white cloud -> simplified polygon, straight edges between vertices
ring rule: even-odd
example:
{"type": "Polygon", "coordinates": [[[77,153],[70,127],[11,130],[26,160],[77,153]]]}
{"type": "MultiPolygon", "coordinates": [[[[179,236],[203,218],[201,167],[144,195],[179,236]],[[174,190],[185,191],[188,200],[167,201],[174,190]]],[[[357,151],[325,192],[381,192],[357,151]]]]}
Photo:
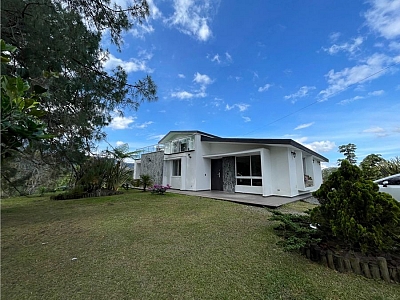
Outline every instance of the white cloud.
{"type": "MultiPolygon", "coordinates": [[[[308,138],[306,137],[299,137],[301,138],[296,138],[295,141],[299,143],[304,144],[307,139],[308,141],[308,138]]],[[[291,138],[293,135],[285,135],[285,137],[287,137],[291,138]]]]}
{"type": "Polygon", "coordinates": [[[230,107],[227,103],[225,109],[226,110],[228,111],[233,109],[235,108],[238,108],[240,112],[246,111],[250,105],[241,103],[242,104],[234,104],[231,106],[230,107]]]}
{"type": "Polygon", "coordinates": [[[232,63],[233,60],[231,56],[228,52],[225,52],[225,56],[218,53],[214,55],[207,54],[207,56],[206,56],[209,60],[218,64],[228,65],[232,63]]]}
{"type": "Polygon", "coordinates": [[[214,61],[218,63],[221,63],[221,61],[219,57],[219,54],[216,54],[216,55],[210,60],[214,62],[214,61]]]}
{"type": "Polygon", "coordinates": [[[338,103],[338,104],[343,105],[349,104],[349,103],[365,98],[362,96],[355,96],[355,97],[347,99],[342,100],[339,102],[338,103]]]}
{"type": "Polygon", "coordinates": [[[103,66],[105,70],[110,71],[118,66],[121,66],[127,73],[141,71],[150,73],[154,71],[148,67],[147,64],[148,60],[152,57],[148,53],[147,56],[141,59],[141,60],[136,58],[132,58],[128,61],[125,61],[121,59],[116,57],[112,54],[108,54],[108,56],[104,61],[103,66]]]}
{"type": "Polygon", "coordinates": [[[370,0],[371,7],[364,15],[366,19],[367,24],[371,29],[387,39],[394,39],[400,37],[400,0],[370,0]]]}
{"type": "Polygon", "coordinates": [[[292,99],[292,103],[294,103],[296,102],[298,98],[302,98],[303,97],[308,96],[308,93],[317,88],[314,86],[302,86],[297,92],[290,95],[284,96],[284,99],[289,100],[287,99],[292,99]]]}
{"type": "Polygon", "coordinates": [[[242,116],[242,117],[244,120],[244,122],[250,122],[251,120],[251,118],[249,117],[242,116]]]}
{"type": "Polygon", "coordinates": [[[349,52],[350,54],[354,54],[358,49],[359,51],[359,47],[363,42],[363,37],[358,37],[354,39],[353,38],[353,43],[349,43],[347,42],[343,44],[339,45],[335,44],[328,48],[321,48],[325,51],[332,55],[337,53],[341,51],[345,52],[349,52]]]}
{"type": "Polygon", "coordinates": [[[162,15],[161,11],[160,11],[156,5],[155,5],[153,0],[146,0],[149,6],[150,12],[150,18],[157,19],[161,17],[162,15]]]}
{"type": "Polygon", "coordinates": [[[297,126],[294,130],[297,130],[307,128],[313,125],[315,122],[311,122],[311,123],[302,124],[297,126]]]}
{"type": "Polygon", "coordinates": [[[228,80],[234,79],[235,80],[238,82],[242,80],[243,78],[244,77],[236,76],[229,75],[228,78],[228,80]]]}
{"type": "Polygon", "coordinates": [[[366,133],[370,133],[376,135],[378,137],[384,137],[388,135],[388,134],[385,129],[382,128],[378,126],[374,127],[372,127],[364,130],[361,132],[366,133]]]}
{"type": "Polygon", "coordinates": [[[210,17],[210,12],[212,8],[211,1],[209,0],[202,1],[200,5],[196,5],[194,0],[174,0],[173,6],[175,11],[173,15],[169,18],[164,21],[171,26],[174,26],[183,33],[194,37],[201,41],[206,41],[212,36],[212,32],[209,26],[210,17]]]}
{"type": "Polygon", "coordinates": [[[383,128],[379,127],[373,127],[363,130],[364,133],[381,133],[386,131],[383,128]]]}
{"type": "Polygon", "coordinates": [[[335,142],[329,141],[317,141],[310,143],[305,143],[308,139],[308,137],[303,137],[295,139],[295,141],[307,147],[316,152],[328,152],[336,148],[336,146],[335,142]]]}
{"type": "Polygon", "coordinates": [[[185,91],[178,91],[180,92],[175,92],[171,93],[171,97],[182,99],[189,99],[194,97],[196,96],[192,93],[185,91]]]}
{"type": "MultiPolygon", "coordinates": [[[[149,7],[150,14],[148,18],[141,24],[137,23],[139,22],[134,22],[135,24],[133,28],[128,31],[135,37],[144,39],[145,35],[153,33],[155,29],[154,28],[151,23],[151,20],[154,20],[162,17],[162,13],[161,12],[156,5],[155,5],[153,0],[147,0],[149,7]]],[[[124,8],[128,7],[127,6],[126,3],[130,3],[128,1],[124,0],[118,0],[115,2],[125,2],[124,8]]]]}
{"type": "Polygon", "coordinates": [[[139,38],[144,38],[146,34],[150,34],[150,33],[154,32],[154,28],[150,23],[146,22],[145,23],[139,24],[137,24],[131,29],[129,31],[134,37],[139,38]]]}
{"type": "Polygon", "coordinates": [[[158,141],[162,139],[165,135],[166,134],[161,134],[159,135],[153,135],[148,137],[147,140],[156,140],[158,141]]]}
{"type": "Polygon", "coordinates": [[[374,127],[372,127],[364,130],[361,132],[365,133],[369,133],[373,134],[378,137],[384,137],[388,136],[388,134],[385,129],[382,128],[378,126],[374,127]]]}
{"type": "Polygon", "coordinates": [[[128,116],[130,117],[119,116],[115,114],[114,115],[112,121],[109,125],[112,129],[117,130],[127,129],[131,127],[128,126],[135,121],[136,117],[128,116]]]}
{"type": "Polygon", "coordinates": [[[286,69],[282,72],[288,77],[290,77],[292,75],[293,71],[290,69],[286,69]]]}
{"type": "Polygon", "coordinates": [[[204,75],[197,72],[197,73],[194,74],[194,78],[193,81],[197,83],[206,86],[204,85],[208,85],[212,83],[212,81],[209,76],[204,74],[204,75]]]}
{"type": "Polygon", "coordinates": [[[400,42],[395,42],[393,41],[389,43],[389,48],[394,51],[400,51],[400,42]]]}
{"type": "Polygon", "coordinates": [[[185,78],[185,75],[183,74],[178,74],[178,77],[181,78],[185,78]]]}
{"type": "Polygon", "coordinates": [[[368,95],[371,96],[379,96],[384,94],[384,90],[376,90],[378,91],[369,92],[368,95]]]}
{"type": "Polygon", "coordinates": [[[209,76],[204,74],[200,74],[198,72],[194,74],[194,77],[193,82],[194,82],[200,85],[199,89],[196,89],[190,92],[186,91],[181,91],[173,92],[171,93],[171,97],[182,99],[201,98],[203,98],[207,96],[206,89],[209,84],[213,83],[213,82],[209,76]]]}
{"type": "Polygon", "coordinates": [[[222,106],[221,105],[224,103],[223,99],[215,97],[213,100],[213,101],[210,102],[210,104],[216,107],[222,106]]]}
{"type": "Polygon", "coordinates": [[[341,33],[339,32],[334,32],[330,34],[329,39],[330,37],[331,42],[336,42],[339,38],[341,35],[341,33]]]}
{"type": "Polygon", "coordinates": [[[269,88],[273,86],[270,84],[266,84],[262,87],[259,87],[258,90],[258,92],[268,91],[269,88]]]}
{"type": "Polygon", "coordinates": [[[143,129],[146,128],[150,125],[154,123],[153,121],[149,121],[142,124],[138,125],[135,126],[135,128],[143,129]]]}
{"type": "Polygon", "coordinates": [[[127,143],[121,141],[117,141],[116,144],[116,146],[121,146],[127,143]]]}
{"type": "Polygon", "coordinates": [[[336,148],[336,146],[335,142],[329,141],[317,141],[307,144],[304,145],[316,152],[328,152],[336,148]]]}
{"type": "Polygon", "coordinates": [[[328,72],[325,76],[329,85],[325,90],[323,90],[319,93],[320,101],[324,101],[333,95],[344,90],[350,86],[356,84],[378,78],[388,71],[383,69],[392,63],[396,62],[399,58],[398,57],[392,58],[382,54],[375,53],[366,59],[360,64],[350,68],[346,68],[340,71],[336,72],[333,69],[328,72]]]}

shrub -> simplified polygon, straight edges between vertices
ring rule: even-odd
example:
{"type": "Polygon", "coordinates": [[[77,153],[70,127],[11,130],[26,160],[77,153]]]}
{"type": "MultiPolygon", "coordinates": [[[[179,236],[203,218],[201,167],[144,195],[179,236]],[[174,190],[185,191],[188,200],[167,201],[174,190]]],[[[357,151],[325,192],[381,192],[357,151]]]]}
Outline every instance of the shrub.
{"type": "Polygon", "coordinates": [[[145,174],[141,174],[143,175],[140,175],[140,184],[142,185],[143,189],[143,191],[146,191],[146,188],[151,185],[152,185],[153,181],[150,175],[145,174]]]}
{"type": "Polygon", "coordinates": [[[169,184],[166,185],[168,186],[156,185],[155,185],[150,189],[152,194],[163,194],[167,191],[166,190],[171,188],[169,184]]]}
{"type": "Polygon", "coordinates": [[[318,236],[318,232],[314,229],[310,227],[310,215],[284,214],[278,211],[271,211],[273,214],[272,220],[280,221],[280,224],[274,227],[278,235],[285,239],[277,244],[282,244],[284,250],[288,251],[292,251],[299,250],[304,247],[313,243],[317,243],[321,240],[318,236]]]}
{"type": "Polygon", "coordinates": [[[400,204],[388,194],[384,193],[380,193],[377,185],[371,181],[363,178],[361,170],[356,166],[352,165],[345,159],[338,170],[330,175],[327,181],[321,185],[320,189],[313,193],[313,196],[317,198],[322,205],[313,209],[311,213],[311,221],[317,225],[320,230],[329,238],[336,239],[351,249],[367,253],[374,253],[378,251],[382,251],[393,250],[399,238],[399,231],[398,226],[400,222],[400,204]]]}

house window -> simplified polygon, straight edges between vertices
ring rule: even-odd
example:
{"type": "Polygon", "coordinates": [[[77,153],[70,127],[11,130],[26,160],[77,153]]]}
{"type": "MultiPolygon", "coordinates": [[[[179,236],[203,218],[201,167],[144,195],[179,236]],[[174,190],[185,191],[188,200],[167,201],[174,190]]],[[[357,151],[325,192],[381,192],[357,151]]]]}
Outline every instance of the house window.
{"type": "Polygon", "coordinates": [[[180,159],[178,160],[173,160],[173,165],[172,176],[181,176],[181,161],[180,159]]]}
{"type": "Polygon", "coordinates": [[[262,186],[261,158],[261,155],[253,155],[251,156],[246,156],[236,157],[236,175],[237,185],[258,186],[262,186]]]}
{"type": "Polygon", "coordinates": [[[180,152],[183,152],[188,150],[188,144],[186,139],[185,139],[181,141],[180,142],[180,152]]]}
{"type": "Polygon", "coordinates": [[[165,148],[164,153],[167,154],[171,154],[194,150],[194,136],[189,136],[182,138],[178,139],[165,143],[165,148]]]}
{"type": "Polygon", "coordinates": [[[237,176],[250,176],[250,156],[246,156],[244,157],[237,157],[236,160],[236,164],[237,176]]]}

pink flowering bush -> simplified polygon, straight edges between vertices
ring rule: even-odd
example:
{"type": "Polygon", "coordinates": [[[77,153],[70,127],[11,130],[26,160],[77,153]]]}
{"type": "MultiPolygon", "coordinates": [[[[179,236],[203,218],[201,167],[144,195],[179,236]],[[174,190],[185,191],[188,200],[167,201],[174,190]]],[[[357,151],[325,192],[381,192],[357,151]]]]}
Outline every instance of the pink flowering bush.
{"type": "Polygon", "coordinates": [[[158,185],[154,185],[150,190],[152,194],[159,194],[161,195],[165,193],[167,189],[170,189],[171,187],[168,183],[166,186],[158,185]]]}

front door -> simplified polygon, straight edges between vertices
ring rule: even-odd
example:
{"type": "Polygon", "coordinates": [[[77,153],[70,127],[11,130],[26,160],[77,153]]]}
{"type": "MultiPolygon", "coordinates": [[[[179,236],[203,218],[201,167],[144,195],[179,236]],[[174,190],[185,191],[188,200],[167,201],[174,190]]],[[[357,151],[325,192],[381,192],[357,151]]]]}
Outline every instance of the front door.
{"type": "Polygon", "coordinates": [[[223,178],[222,173],[223,175],[222,164],[222,159],[212,159],[211,162],[211,190],[215,190],[222,191],[223,189],[223,178]]]}

